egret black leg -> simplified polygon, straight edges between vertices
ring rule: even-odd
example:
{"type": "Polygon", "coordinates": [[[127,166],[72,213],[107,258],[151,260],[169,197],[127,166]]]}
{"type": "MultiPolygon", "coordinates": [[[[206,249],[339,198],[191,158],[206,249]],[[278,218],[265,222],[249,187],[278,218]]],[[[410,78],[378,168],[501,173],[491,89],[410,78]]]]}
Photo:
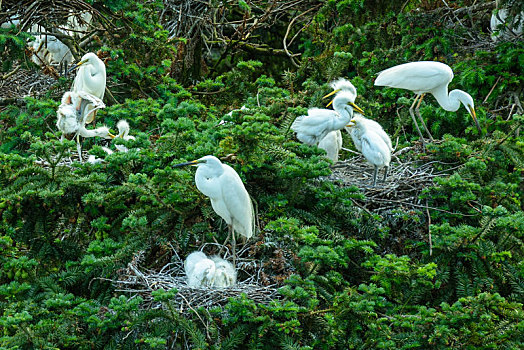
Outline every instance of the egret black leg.
{"type": "Polygon", "coordinates": [[[232,253],[233,267],[236,268],[236,242],[235,233],[232,226],[231,227],[232,245],[232,253]]]}
{"type": "Polygon", "coordinates": [[[424,96],[424,94],[423,94],[419,96],[421,97],[420,98],[415,109],[415,111],[421,122],[430,139],[433,143],[434,140],[423,119],[420,113],[419,108],[422,100],[424,96]]]}
{"type": "Polygon", "coordinates": [[[387,166],[386,165],[384,175],[383,182],[385,182],[387,177],[389,167],[387,166]]]}
{"type": "Polygon", "coordinates": [[[426,148],[425,141],[417,122],[415,117],[414,114],[413,110],[418,98],[419,98],[420,95],[416,95],[415,99],[412,105],[409,110],[410,115],[418,133],[421,141],[423,145],[424,149],[426,148]]]}
{"type": "Polygon", "coordinates": [[[373,187],[377,186],[376,185],[376,181],[378,172],[378,168],[376,165],[374,169],[373,182],[373,187]]]}

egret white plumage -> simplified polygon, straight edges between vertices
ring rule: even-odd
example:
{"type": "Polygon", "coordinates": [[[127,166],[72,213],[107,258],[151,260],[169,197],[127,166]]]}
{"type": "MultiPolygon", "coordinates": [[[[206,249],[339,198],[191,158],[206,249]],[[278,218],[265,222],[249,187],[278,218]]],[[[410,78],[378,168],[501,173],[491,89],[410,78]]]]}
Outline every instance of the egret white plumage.
{"type": "MultiPolygon", "coordinates": [[[[357,96],[357,91],[354,85],[348,80],[344,78],[339,78],[339,79],[332,81],[329,85],[333,88],[332,92],[324,96],[323,98],[326,98],[338,93],[338,92],[343,91],[352,94],[354,97],[352,102],[354,102],[357,96]]],[[[333,100],[328,103],[327,107],[331,104],[332,104],[334,100],[333,100]]]]}
{"type": "Polygon", "coordinates": [[[422,134],[413,113],[413,109],[417,103],[415,110],[431,140],[434,140],[426,125],[419,111],[420,104],[425,94],[430,93],[434,96],[441,107],[448,111],[457,111],[462,103],[475,122],[480,134],[482,132],[476,116],[473,99],[467,92],[458,89],[452,90],[448,95],[448,86],[453,78],[453,71],[449,66],[441,62],[427,61],[419,61],[398,65],[380,72],[374,83],[375,86],[385,86],[405,89],[413,91],[416,95],[413,103],[409,111],[422,142],[425,144],[422,134]]]}
{"type": "Polygon", "coordinates": [[[297,117],[290,128],[297,133],[297,139],[306,144],[313,145],[317,145],[329,132],[342,129],[350,121],[353,114],[353,110],[364,113],[359,107],[353,103],[354,95],[343,91],[338,93],[333,102],[333,106],[334,110],[314,108],[310,108],[307,115],[297,117]]]}
{"type": "Polygon", "coordinates": [[[219,257],[215,256],[210,258],[215,262],[215,273],[213,286],[218,287],[229,287],[235,285],[237,277],[237,272],[231,263],[219,257]]]}
{"type": "MultiPolygon", "coordinates": [[[[128,122],[125,120],[120,120],[117,124],[117,129],[119,130],[119,134],[116,136],[125,140],[135,140],[135,136],[128,135],[129,133],[130,128],[128,122]]],[[[122,145],[115,145],[115,146],[119,151],[124,152],[128,152],[128,150],[126,146],[122,145]]]]}
{"type": "Polygon", "coordinates": [[[188,255],[185,261],[184,262],[184,267],[186,275],[187,276],[189,276],[192,272],[194,270],[195,264],[202,260],[207,258],[206,254],[200,251],[195,251],[188,255]]]}
{"type": "Polygon", "coordinates": [[[342,147],[343,142],[342,135],[339,129],[335,131],[330,131],[318,144],[318,148],[322,149],[326,151],[327,157],[335,163],[338,162],[339,154],[342,147]]]}
{"type": "Polygon", "coordinates": [[[62,96],[61,104],[57,111],[57,121],[56,125],[62,134],[62,139],[65,138],[71,139],[76,136],[77,148],[80,160],[82,161],[81,148],[79,137],[101,137],[109,139],[114,137],[105,126],[94,129],[85,129],[86,120],[91,112],[92,113],[98,109],[106,107],[101,100],[85,92],[67,92],[62,96]],[[83,107],[87,104],[91,104],[95,107],[85,115],[84,113],[85,109],[83,107]]]}
{"type": "MultiPolygon", "coordinates": [[[[378,135],[379,135],[386,144],[389,150],[393,151],[392,143],[390,138],[379,123],[373,120],[365,118],[361,114],[355,113],[352,119],[362,123],[364,123],[378,135]]],[[[350,127],[346,126],[345,128],[351,137],[354,144],[357,150],[361,152],[362,150],[362,141],[361,139],[362,135],[362,131],[360,128],[350,127]]]]}
{"type": "Polygon", "coordinates": [[[188,285],[195,287],[206,286],[212,286],[214,282],[216,267],[215,269],[215,264],[211,259],[205,258],[195,263],[193,268],[189,275],[187,275],[188,281],[188,285]]]}
{"type": "Polygon", "coordinates": [[[524,28],[524,11],[521,12],[512,17],[510,14],[510,9],[502,8],[499,7],[499,1],[497,0],[496,3],[496,10],[492,12],[490,22],[491,36],[492,40],[496,41],[500,39],[511,39],[516,38],[522,35],[524,28]]]}
{"type": "Polygon", "coordinates": [[[228,165],[223,163],[216,157],[209,155],[196,160],[175,165],[173,167],[179,167],[189,165],[196,166],[195,182],[197,187],[202,193],[210,198],[212,207],[217,214],[225,220],[229,228],[228,238],[232,236],[233,260],[233,265],[235,265],[235,255],[236,243],[235,232],[248,239],[253,235],[254,227],[254,212],[252,203],[249,195],[241,179],[234,169],[228,165]]]}
{"type": "MultiPolygon", "coordinates": [[[[102,100],[104,96],[106,84],[106,71],[104,62],[98,58],[96,54],[89,52],[83,56],[81,60],[77,64],[70,68],[69,72],[78,69],[76,76],[73,83],[72,91],[77,92],[84,91],[102,100]]],[[[96,113],[93,113],[86,123],[91,123],[94,119],[96,113]]],[[[94,109],[94,106],[87,106],[88,110],[94,109]]]]}
{"type": "Polygon", "coordinates": [[[374,165],[373,186],[375,186],[379,168],[385,167],[385,171],[383,181],[386,180],[388,169],[391,159],[391,152],[387,144],[377,132],[365,122],[361,119],[352,119],[348,127],[353,128],[357,128],[359,129],[361,145],[361,151],[368,162],[374,165]]]}

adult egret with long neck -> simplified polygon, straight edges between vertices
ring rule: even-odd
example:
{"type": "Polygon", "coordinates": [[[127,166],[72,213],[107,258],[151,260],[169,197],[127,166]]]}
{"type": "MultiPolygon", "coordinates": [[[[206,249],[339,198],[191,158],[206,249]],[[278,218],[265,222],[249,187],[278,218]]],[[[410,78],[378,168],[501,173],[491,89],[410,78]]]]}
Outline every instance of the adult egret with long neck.
{"type": "MultiPolygon", "coordinates": [[[[78,69],[75,79],[74,79],[72,91],[77,92],[84,91],[102,100],[104,96],[106,85],[106,70],[104,62],[98,58],[96,54],[89,52],[83,56],[81,60],[69,70],[69,72],[78,69]]],[[[95,114],[94,112],[86,122],[90,123],[94,120],[95,114]]],[[[95,108],[91,106],[88,106],[89,111],[95,108]]]]}
{"type": "Polygon", "coordinates": [[[208,155],[196,160],[174,165],[174,167],[178,167],[190,165],[198,167],[195,176],[195,182],[197,187],[202,193],[210,198],[212,207],[217,214],[225,220],[229,228],[228,237],[232,236],[233,262],[235,266],[236,258],[235,254],[236,244],[235,232],[248,239],[253,235],[254,229],[254,212],[252,203],[249,195],[241,179],[235,170],[227,164],[223,164],[218,158],[208,155]]]}
{"type": "Polygon", "coordinates": [[[395,66],[380,72],[374,83],[375,86],[384,86],[405,89],[413,91],[416,95],[414,101],[409,110],[410,114],[423,144],[425,145],[421,131],[413,114],[413,110],[416,104],[415,111],[432,141],[433,139],[419,111],[420,104],[425,94],[430,93],[434,96],[441,107],[447,111],[457,111],[462,103],[475,122],[479,133],[481,133],[481,129],[475,113],[473,98],[467,92],[457,89],[453,90],[448,93],[448,86],[454,76],[451,68],[444,63],[432,61],[419,61],[402,64],[395,66]]]}

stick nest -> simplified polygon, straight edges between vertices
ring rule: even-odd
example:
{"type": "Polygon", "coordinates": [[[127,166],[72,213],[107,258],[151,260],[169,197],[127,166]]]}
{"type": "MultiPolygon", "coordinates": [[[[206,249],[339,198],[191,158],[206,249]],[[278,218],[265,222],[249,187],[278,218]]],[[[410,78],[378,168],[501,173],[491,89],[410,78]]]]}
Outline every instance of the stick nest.
{"type": "Polygon", "coordinates": [[[116,292],[122,292],[142,297],[144,301],[141,307],[148,308],[162,308],[161,303],[154,300],[152,292],[159,289],[169,290],[174,289],[178,291],[171,301],[180,312],[188,314],[201,307],[207,309],[224,306],[230,298],[239,297],[242,293],[257,303],[268,304],[272,301],[279,299],[276,286],[263,286],[262,281],[262,265],[253,259],[241,258],[241,251],[237,260],[237,268],[239,272],[239,276],[248,274],[248,278],[237,282],[234,286],[221,288],[217,287],[194,287],[188,286],[184,270],[184,262],[175,252],[172,261],[157,271],[140,267],[143,260],[143,252],[139,252],[129,264],[126,269],[121,270],[118,279],[112,281],[116,288],[116,292]],[[246,273],[251,270],[255,273],[246,273]]]}
{"type": "Polygon", "coordinates": [[[375,187],[372,186],[374,168],[361,154],[333,165],[332,174],[326,178],[342,186],[357,186],[365,198],[352,200],[356,205],[368,211],[381,212],[392,209],[407,208],[426,208],[425,202],[419,197],[423,189],[433,186],[434,179],[439,176],[445,176],[451,169],[444,171],[436,171],[435,166],[443,163],[435,161],[414,160],[410,158],[401,160],[396,156],[403,151],[399,151],[393,156],[386,181],[382,183],[384,169],[380,170],[377,176],[377,183],[375,187]]]}
{"type": "MultiPolygon", "coordinates": [[[[54,78],[39,70],[30,70],[24,69],[19,66],[15,66],[12,71],[13,73],[5,79],[0,79],[0,99],[4,100],[15,99],[12,102],[17,99],[22,99],[26,97],[32,97],[37,98],[42,97],[47,94],[57,82],[54,78]]],[[[53,94],[55,97],[59,97],[64,91],[57,91],[60,89],[56,89],[53,94]]]]}

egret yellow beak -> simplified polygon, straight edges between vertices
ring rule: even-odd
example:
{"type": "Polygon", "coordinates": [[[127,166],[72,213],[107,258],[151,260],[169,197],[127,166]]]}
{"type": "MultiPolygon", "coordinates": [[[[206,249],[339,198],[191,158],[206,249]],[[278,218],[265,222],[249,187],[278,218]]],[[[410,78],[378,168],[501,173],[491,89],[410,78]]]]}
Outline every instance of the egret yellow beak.
{"type": "Polygon", "coordinates": [[[85,60],[83,60],[79,62],[72,67],[66,72],[69,73],[73,71],[88,61],[87,59],[85,60]]]}
{"type": "Polygon", "coordinates": [[[335,94],[339,92],[341,89],[337,89],[328,94],[323,97],[324,98],[326,98],[335,94]]]}
{"type": "Polygon", "coordinates": [[[194,160],[192,161],[186,162],[173,165],[173,167],[181,167],[189,165],[195,166],[202,162],[201,160],[194,160]]]}
{"type": "Polygon", "coordinates": [[[110,133],[108,133],[108,136],[112,139],[114,139],[116,136],[110,133]]]}
{"type": "Polygon", "coordinates": [[[354,110],[363,115],[365,115],[364,111],[354,103],[351,102],[349,103],[348,104],[353,107],[354,110]]]}
{"type": "Polygon", "coordinates": [[[325,106],[328,107],[332,104],[334,100],[332,100],[325,106]]]}
{"type": "Polygon", "coordinates": [[[346,125],[346,127],[354,127],[356,125],[356,121],[353,119],[352,119],[349,124],[346,125]]]}
{"type": "Polygon", "coordinates": [[[475,122],[477,128],[479,132],[479,134],[482,134],[481,128],[477,118],[476,115],[475,109],[471,106],[468,106],[468,110],[472,117],[475,122]]]}

